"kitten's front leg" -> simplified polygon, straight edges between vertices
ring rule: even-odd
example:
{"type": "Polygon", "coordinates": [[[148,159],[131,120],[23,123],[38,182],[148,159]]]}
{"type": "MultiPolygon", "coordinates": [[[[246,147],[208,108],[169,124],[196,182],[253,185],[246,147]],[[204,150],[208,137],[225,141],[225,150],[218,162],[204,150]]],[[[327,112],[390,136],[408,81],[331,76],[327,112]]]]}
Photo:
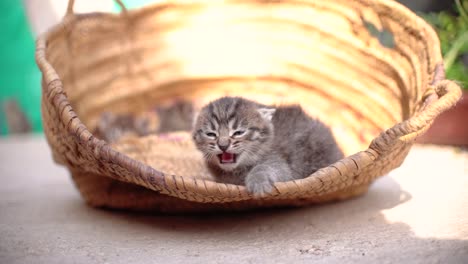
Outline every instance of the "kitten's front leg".
{"type": "Polygon", "coordinates": [[[271,156],[263,162],[253,167],[246,177],[245,183],[247,190],[257,196],[263,195],[272,191],[275,182],[281,182],[288,181],[293,179],[291,170],[289,166],[284,159],[278,156],[271,156]]]}

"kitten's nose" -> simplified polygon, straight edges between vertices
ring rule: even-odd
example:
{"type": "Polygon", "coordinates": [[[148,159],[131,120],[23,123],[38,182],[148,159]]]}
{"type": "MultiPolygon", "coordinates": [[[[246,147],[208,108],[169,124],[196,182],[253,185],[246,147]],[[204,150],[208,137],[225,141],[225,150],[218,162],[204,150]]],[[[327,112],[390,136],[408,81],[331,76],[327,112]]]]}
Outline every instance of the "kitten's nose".
{"type": "Polygon", "coordinates": [[[228,149],[230,144],[229,139],[221,139],[221,137],[218,141],[218,146],[222,151],[226,151],[228,149]]]}

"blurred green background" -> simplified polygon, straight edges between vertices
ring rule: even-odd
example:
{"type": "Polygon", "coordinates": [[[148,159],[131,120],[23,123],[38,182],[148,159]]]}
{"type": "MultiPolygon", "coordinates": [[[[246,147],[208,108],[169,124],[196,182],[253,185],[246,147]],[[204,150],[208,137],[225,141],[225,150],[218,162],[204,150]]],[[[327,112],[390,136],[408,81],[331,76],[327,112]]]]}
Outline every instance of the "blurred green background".
{"type": "Polygon", "coordinates": [[[2,111],[0,111],[0,131],[3,136],[7,133],[7,127],[4,109],[6,100],[16,100],[32,126],[33,131],[37,132],[42,130],[40,111],[40,74],[35,63],[34,56],[34,40],[22,1],[14,0],[0,0],[0,9],[2,13],[0,17],[0,41],[1,45],[0,52],[0,102],[2,111]]]}

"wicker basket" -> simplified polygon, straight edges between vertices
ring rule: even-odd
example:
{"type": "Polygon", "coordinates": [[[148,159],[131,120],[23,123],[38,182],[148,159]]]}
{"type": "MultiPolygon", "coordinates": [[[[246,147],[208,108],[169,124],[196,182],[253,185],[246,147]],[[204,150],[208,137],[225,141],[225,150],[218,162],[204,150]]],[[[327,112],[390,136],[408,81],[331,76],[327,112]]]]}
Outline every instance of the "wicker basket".
{"type": "Polygon", "coordinates": [[[438,38],[428,24],[404,7],[393,1],[367,0],[264,1],[260,0],[216,1],[173,1],[130,11],[123,10],[120,14],[91,13],[78,15],[73,12],[74,0],[70,0],[64,20],[37,40],[36,58],[43,75],[42,109],[45,132],[55,161],[68,167],[81,194],[90,205],[111,208],[173,212],[250,209],[259,207],[298,206],[348,198],[363,194],[374,179],[387,173],[401,164],[417,136],[425,132],[437,115],[454,105],[462,93],[456,83],[445,80],[438,38]],[[309,114],[320,118],[330,126],[347,157],[303,179],[276,184],[274,193],[261,198],[254,198],[242,187],[212,181],[188,133],[181,132],[123,140],[111,145],[97,138],[91,133],[102,111],[138,113],[153,105],[169,103],[175,99],[190,99],[198,106],[222,95],[239,95],[265,103],[300,103],[309,114]],[[394,46],[385,46],[368,30],[371,23],[379,33],[391,32],[394,46]]]}

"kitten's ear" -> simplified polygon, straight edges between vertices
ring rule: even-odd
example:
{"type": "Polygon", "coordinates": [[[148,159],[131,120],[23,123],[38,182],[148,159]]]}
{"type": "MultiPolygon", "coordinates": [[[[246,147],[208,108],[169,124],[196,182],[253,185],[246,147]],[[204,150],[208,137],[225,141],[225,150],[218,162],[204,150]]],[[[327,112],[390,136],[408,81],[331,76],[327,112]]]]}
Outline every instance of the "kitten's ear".
{"type": "Polygon", "coordinates": [[[101,125],[106,126],[110,124],[116,120],[116,115],[111,112],[110,112],[107,111],[102,113],[100,119],[98,123],[98,125],[101,125]]]}
{"type": "Polygon", "coordinates": [[[259,108],[258,111],[262,117],[263,118],[268,121],[271,121],[274,114],[276,110],[275,108],[259,108]]]}
{"type": "Polygon", "coordinates": [[[198,118],[200,114],[200,111],[194,111],[192,115],[192,128],[194,128],[196,126],[198,118]]]}

